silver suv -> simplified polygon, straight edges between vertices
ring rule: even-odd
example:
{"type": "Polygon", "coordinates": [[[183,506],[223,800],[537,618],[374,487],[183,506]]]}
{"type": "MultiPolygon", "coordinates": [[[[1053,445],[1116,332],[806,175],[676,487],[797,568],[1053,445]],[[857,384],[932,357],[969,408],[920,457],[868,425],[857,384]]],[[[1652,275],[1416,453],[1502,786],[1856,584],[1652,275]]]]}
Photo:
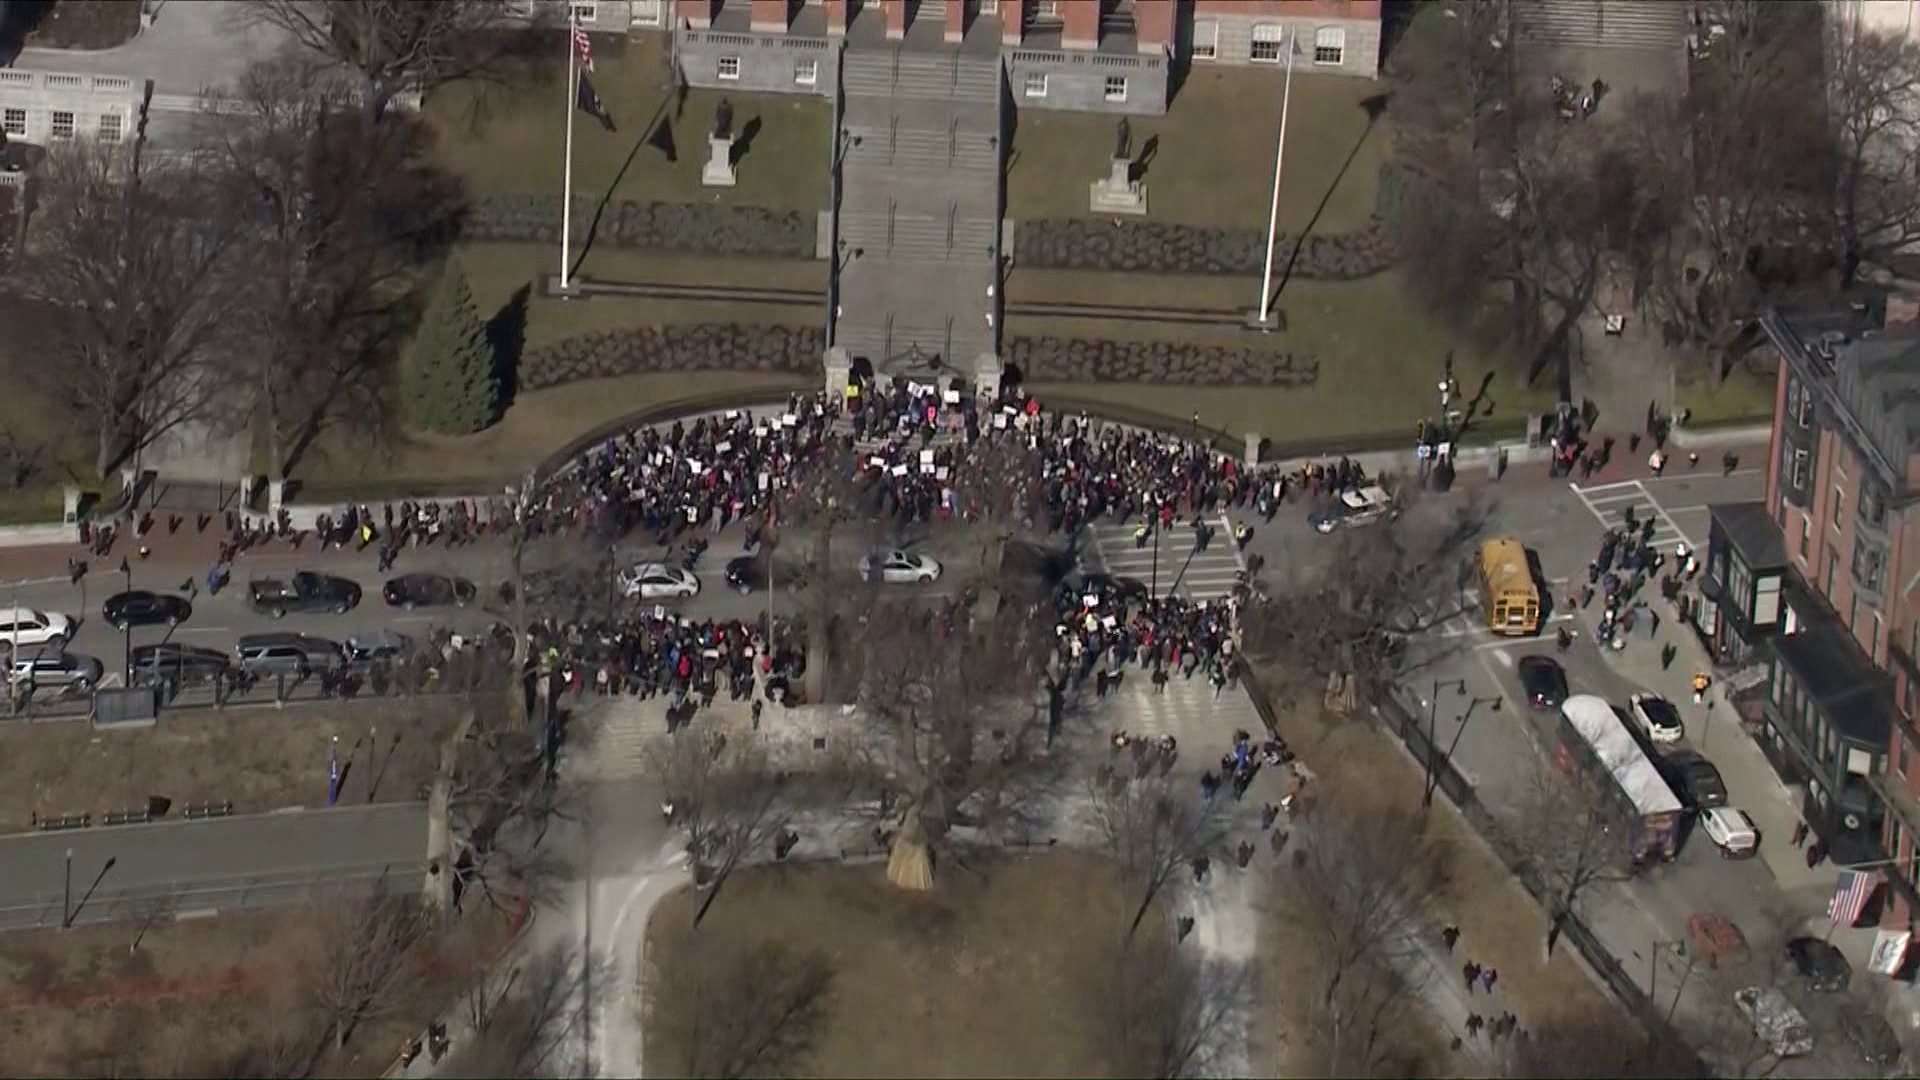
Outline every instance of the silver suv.
{"type": "Polygon", "coordinates": [[[289,675],[302,677],[320,672],[336,670],[344,663],[345,653],[340,645],[328,639],[303,634],[271,632],[241,636],[236,648],[236,667],[246,673],[256,675],[289,675]]]}

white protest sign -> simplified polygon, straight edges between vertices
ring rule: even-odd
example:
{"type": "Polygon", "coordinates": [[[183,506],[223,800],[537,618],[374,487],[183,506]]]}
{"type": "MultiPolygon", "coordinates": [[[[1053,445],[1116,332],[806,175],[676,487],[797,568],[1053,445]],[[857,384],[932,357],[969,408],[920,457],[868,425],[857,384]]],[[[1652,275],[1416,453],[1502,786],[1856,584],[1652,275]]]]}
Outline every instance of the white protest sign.
{"type": "Polygon", "coordinates": [[[1007,426],[1008,417],[1005,413],[994,416],[994,428],[1004,430],[1007,426]]]}
{"type": "Polygon", "coordinates": [[[784,414],[781,419],[783,423],[790,426],[796,424],[798,419],[797,414],[789,412],[784,414]]]}
{"type": "Polygon", "coordinates": [[[947,466],[939,466],[935,471],[936,479],[943,482],[948,479],[950,470],[947,466]]]}
{"type": "Polygon", "coordinates": [[[665,620],[667,617],[667,612],[664,605],[656,605],[653,612],[653,617],[657,620],[665,620]]]}
{"type": "Polygon", "coordinates": [[[902,464],[894,466],[891,471],[893,475],[897,477],[906,475],[908,470],[906,465],[902,464]]]}
{"type": "Polygon", "coordinates": [[[770,479],[768,473],[762,472],[758,477],[758,489],[763,492],[769,490],[770,479]]]}
{"type": "Polygon", "coordinates": [[[935,471],[935,467],[931,463],[922,462],[920,466],[920,470],[923,475],[931,474],[935,471]]]}
{"type": "Polygon", "coordinates": [[[949,389],[943,395],[944,402],[948,405],[959,405],[961,398],[960,391],[949,389]]]}
{"type": "Polygon", "coordinates": [[[732,444],[730,440],[719,443],[715,448],[717,454],[724,454],[731,450],[732,444]]]}
{"type": "Polygon", "coordinates": [[[930,450],[921,450],[919,456],[920,464],[927,465],[932,464],[934,459],[934,451],[930,450]]]}

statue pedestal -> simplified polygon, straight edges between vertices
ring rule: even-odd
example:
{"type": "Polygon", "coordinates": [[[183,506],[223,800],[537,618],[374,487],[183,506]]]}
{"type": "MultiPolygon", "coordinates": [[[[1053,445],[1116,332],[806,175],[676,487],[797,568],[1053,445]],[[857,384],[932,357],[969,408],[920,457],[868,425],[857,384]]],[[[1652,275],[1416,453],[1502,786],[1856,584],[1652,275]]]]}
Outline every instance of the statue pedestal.
{"type": "Polygon", "coordinates": [[[1136,215],[1145,215],[1147,211],[1147,193],[1145,184],[1131,179],[1131,162],[1128,158],[1119,157],[1111,159],[1109,176],[1090,184],[1090,212],[1136,215]]]}
{"type": "Polygon", "coordinates": [[[844,347],[832,346],[825,350],[824,362],[825,374],[825,390],[830,400],[837,403],[843,399],[851,378],[852,364],[850,355],[844,347]]]}
{"type": "Polygon", "coordinates": [[[701,182],[704,187],[731,187],[736,185],[737,180],[731,157],[733,144],[732,137],[709,136],[709,158],[702,170],[701,182]]]}

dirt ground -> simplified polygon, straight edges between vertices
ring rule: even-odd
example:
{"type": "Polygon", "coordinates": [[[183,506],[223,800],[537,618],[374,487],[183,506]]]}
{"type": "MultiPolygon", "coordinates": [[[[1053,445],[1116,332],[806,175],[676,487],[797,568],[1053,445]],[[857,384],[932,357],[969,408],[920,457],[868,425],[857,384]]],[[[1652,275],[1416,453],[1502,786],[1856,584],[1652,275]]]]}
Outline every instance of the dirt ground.
{"type": "MultiPolygon", "coordinates": [[[[311,1025],[290,946],[314,916],[311,909],[291,908],[273,912],[182,922],[159,922],[146,930],[127,924],[0,936],[0,1039],[9,1076],[99,1075],[190,1076],[261,1075],[262,1059],[248,1055],[277,1040],[320,1047],[323,1032],[311,1025]]],[[[394,1013],[363,1025],[339,1052],[327,1041],[311,1076],[377,1076],[389,1066],[400,1044],[449,1007],[471,972],[449,956],[495,956],[513,932],[510,918],[489,908],[474,909],[433,948],[422,953],[421,983],[394,1013]]]]}
{"type": "MultiPolygon", "coordinates": [[[[698,932],[690,930],[692,909],[702,898],[688,890],[671,895],[657,908],[648,931],[648,988],[682,986],[695,943],[773,941],[825,950],[833,975],[828,1011],[811,1054],[778,1070],[793,1076],[1090,1076],[1111,1071],[1094,1022],[1086,1015],[1084,981],[1075,980],[1117,940],[1126,918],[1111,866],[1095,857],[1057,852],[992,860],[976,867],[943,866],[936,889],[926,896],[901,893],[885,883],[883,864],[780,867],[743,871],[730,880],[698,932]],[[1103,898],[1116,897],[1108,912],[1103,898]]],[[[665,1031],[659,1000],[649,999],[646,1021],[649,1074],[682,1075],[686,1043],[665,1031]]],[[[1168,933],[1163,926],[1143,926],[1141,933],[1168,933]]]]}
{"type": "Polygon", "coordinates": [[[166,714],[153,728],[99,731],[82,721],[0,725],[0,831],[30,829],[31,817],[143,808],[151,794],[172,799],[175,814],[187,802],[231,800],[237,813],[261,812],[296,805],[318,805],[324,798],[331,737],[340,736],[340,759],[347,770],[340,797],[343,802],[414,800],[434,769],[440,743],[460,717],[455,700],[419,699],[393,702],[360,701],[350,706],[298,705],[281,710],[254,707],[166,714]]]}
{"type": "Polygon", "coordinates": [[[28,44],[38,47],[90,50],[108,49],[131,40],[140,30],[140,0],[57,0],[31,33],[28,44]]]}
{"type": "MultiPolygon", "coordinates": [[[[1591,1024],[1595,1016],[1617,1016],[1621,1031],[1631,1023],[1564,946],[1549,960],[1543,960],[1546,920],[1540,908],[1478,837],[1442,794],[1436,794],[1431,825],[1437,842],[1454,850],[1446,909],[1433,912],[1431,929],[1436,936],[1446,924],[1457,925],[1462,932],[1454,953],[1498,970],[1501,997],[1525,1029],[1539,1031],[1565,1024],[1591,1024]]],[[[1328,723],[1318,709],[1279,710],[1280,733],[1315,773],[1325,797],[1353,805],[1386,807],[1418,796],[1424,778],[1390,734],[1364,719],[1328,723]]]]}

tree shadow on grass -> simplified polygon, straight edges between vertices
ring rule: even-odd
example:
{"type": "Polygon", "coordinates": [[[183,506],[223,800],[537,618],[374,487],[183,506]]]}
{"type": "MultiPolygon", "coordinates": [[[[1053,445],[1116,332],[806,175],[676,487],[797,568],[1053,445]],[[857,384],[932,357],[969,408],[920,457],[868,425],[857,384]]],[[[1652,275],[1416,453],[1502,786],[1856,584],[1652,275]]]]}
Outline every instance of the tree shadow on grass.
{"type": "Polygon", "coordinates": [[[531,284],[523,284],[488,321],[485,327],[486,337],[494,357],[494,373],[499,389],[499,412],[504,413],[512,405],[518,390],[518,366],[524,351],[531,284]]]}

